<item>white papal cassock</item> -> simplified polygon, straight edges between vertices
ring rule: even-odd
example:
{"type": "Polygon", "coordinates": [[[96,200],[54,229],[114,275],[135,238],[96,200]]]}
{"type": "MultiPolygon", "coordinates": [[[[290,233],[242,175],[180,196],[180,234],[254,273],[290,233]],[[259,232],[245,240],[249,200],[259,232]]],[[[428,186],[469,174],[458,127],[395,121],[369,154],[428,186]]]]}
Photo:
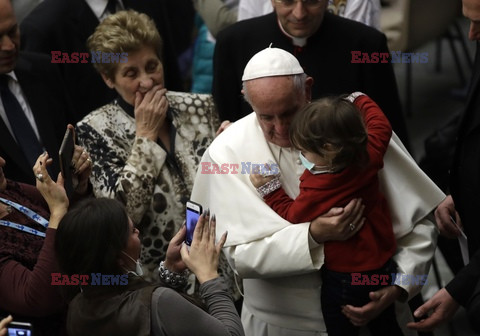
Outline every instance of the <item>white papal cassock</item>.
{"type": "MultiPolygon", "coordinates": [[[[224,251],[235,270],[243,279],[244,291],[244,307],[241,315],[247,336],[281,336],[326,335],[321,309],[320,296],[321,279],[319,270],[323,262],[323,245],[315,244],[309,236],[309,223],[293,225],[281,218],[264,202],[250,182],[248,168],[250,164],[278,163],[281,173],[280,180],[287,193],[294,199],[298,194],[299,177],[305,169],[298,161],[298,151],[287,148],[281,148],[266,141],[254,112],[236,122],[217,137],[205,153],[196,177],[191,199],[211,210],[217,217],[217,236],[228,230],[228,236],[224,251]]],[[[380,173],[380,182],[389,203],[398,247],[394,260],[398,263],[398,273],[417,275],[427,274],[436,245],[437,231],[429,216],[437,205],[444,199],[445,195],[420,169],[394,134],[384,159],[384,168],[380,173]]],[[[421,285],[402,284],[410,299],[420,291],[421,285]]],[[[400,304],[407,312],[407,304],[400,304]]],[[[400,316],[399,323],[404,326],[400,316]]]]}

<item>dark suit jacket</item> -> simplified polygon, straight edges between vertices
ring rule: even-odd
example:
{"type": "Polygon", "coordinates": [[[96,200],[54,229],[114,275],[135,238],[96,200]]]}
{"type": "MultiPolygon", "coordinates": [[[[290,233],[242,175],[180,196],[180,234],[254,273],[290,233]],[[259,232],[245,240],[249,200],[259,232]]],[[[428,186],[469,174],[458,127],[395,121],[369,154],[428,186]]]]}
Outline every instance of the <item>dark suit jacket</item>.
{"type": "Polygon", "coordinates": [[[475,289],[475,290],[471,299],[467,307],[467,315],[471,325],[476,332],[480,334],[480,318],[479,320],[480,312],[480,280],[479,278],[475,289]]]}
{"type": "Polygon", "coordinates": [[[480,216],[479,212],[480,206],[480,51],[479,42],[477,42],[477,49],[472,80],[465,110],[461,120],[453,166],[451,170],[451,181],[450,186],[456,209],[459,213],[468,239],[471,260],[469,265],[459,272],[446,288],[451,295],[462,305],[466,306],[472,295],[476,285],[480,280],[480,216]]]}
{"type": "Polygon", "coordinates": [[[214,70],[213,95],[222,119],[236,120],[250,113],[252,109],[243,99],[241,92],[243,70],[250,58],[256,53],[268,47],[271,42],[273,47],[285,49],[295,55],[307,74],[315,79],[312,95],[314,99],[325,95],[350,93],[356,91],[362,91],[378,103],[390,121],[394,130],[406,144],[409,144],[393,69],[391,63],[367,64],[352,64],[352,51],[373,52],[388,52],[385,35],[376,30],[357,22],[349,20],[327,13],[322,24],[317,32],[309,38],[306,46],[302,48],[295,47],[290,38],[283,34],[278,25],[275,12],[264,16],[239,22],[220,32],[217,38],[214,57],[214,70]]]}
{"type": "MultiPolygon", "coordinates": [[[[58,69],[56,65],[50,63],[50,58],[42,54],[21,52],[14,70],[26,99],[32,111],[43,144],[54,162],[49,170],[55,180],[59,171],[58,152],[68,123],[73,123],[73,114],[70,101],[58,69]]],[[[35,184],[35,179],[32,169],[5,124],[0,117],[0,154],[6,161],[6,165],[3,169],[7,178],[20,182],[35,184]]]]}
{"type": "MultiPolygon", "coordinates": [[[[95,15],[84,0],[46,0],[41,3],[23,20],[20,28],[21,32],[21,45],[24,50],[39,52],[47,54],[51,57],[51,51],[61,51],[69,53],[78,52],[88,52],[86,42],[88,38],[94,31],[99,22],[95,15]]],[[[100,76],[93,67],[89,58],[89,63],[61,64],[62,75],[77,112],[76,117],[77,121],[93,110],[108,103],[116,97],[114,90],[108,88],[100,76]]],[[[123,0],[124,7],[133,9],[148,14],[155,22],[163,40],[164,49],[163,61],[166,87],[171,90],[182,91],[182,85],[177,63],[174,44],[170,33],[164,1],[140,0],[123,0]]]]}

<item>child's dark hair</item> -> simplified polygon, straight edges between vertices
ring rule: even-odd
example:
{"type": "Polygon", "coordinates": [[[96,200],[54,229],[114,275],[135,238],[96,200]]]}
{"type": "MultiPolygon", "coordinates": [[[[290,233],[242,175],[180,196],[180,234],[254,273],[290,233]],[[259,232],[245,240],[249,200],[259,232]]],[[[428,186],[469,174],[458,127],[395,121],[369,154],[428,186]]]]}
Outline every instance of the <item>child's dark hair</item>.
{"type": "Polygon", "coordinates": [[[368,136],[364,121],[360,112],[354,104],[344,98],[347,96],[343,96],[321,98],[307,105],[296,114],[292,121],[289,132],[291,142],[296,148],[315,153],[328,160],[328,167],[334,171],[338,171],[343,169],[348,166],[355,165],[361,168],[365,167],[369,159],[367,148],[368,136]]]}

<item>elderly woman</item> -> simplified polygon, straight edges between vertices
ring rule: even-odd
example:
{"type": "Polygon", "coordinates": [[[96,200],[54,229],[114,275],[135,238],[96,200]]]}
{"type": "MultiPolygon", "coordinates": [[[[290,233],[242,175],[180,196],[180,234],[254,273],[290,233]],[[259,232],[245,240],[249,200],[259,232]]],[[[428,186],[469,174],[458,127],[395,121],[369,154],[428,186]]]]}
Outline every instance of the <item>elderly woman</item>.
{"type": "MultiPolygon", "coordinates": [[[[58,220],[63,217],[69,204],[63,185],[63,180],[60,174],[57,182],[47,186],[44,182],[49,177],[46,168],[52,161],[46,152],[37,159],[34,169],[37,179],[37,189],[33,186],[6,179],[2,169],[6,164],[4,159],[0,157],[0,317],[11,313],[17,321],[26,321],[32,323],[35,330],[35,335],[58,335],[62,327],[63,316],[66,305],[56,287],[51,285],[51,273],[59,271],[53,248],[56,236],[58,220]]],[[[88,180],[91,169],[88,155],[81,146],[76,146],[73,158],[73,163],[76,168],[76,175],[79,182],[75,190],[77,197],[88,193],[88,180]]]]}
{"type": "Polygon", "coordinates": [[[161,55],[162,42],[153,22],[148,16],[132,11],[121,11],[105,19],[87,41],[90,51],[104,55],[123,55],[119,62],[93,63],[107,85],[117,91],[118,97],[112,102],[92,112],[77,124],[79,142],[88,149],[94,164],[91,180],[96,197],[116,198],[125,204],[128,214],[141,230],[143,247],[141,255],[146,279],[152,279],[151,274],[158,266],[159,262],[164,259],[168,243],[183,223],[185,216],[185,203],[189,198],[197,168],[202,155],[214,137],[219,122],[211,95],[171,92],[166,92],[161,55]]]}
{"type": "Polygon", "coordinates": [[[194,232],[192,245],[188,251],[183,241],[187,232],[185,226],[173,237],[168,248],[165,265],[175,273],[174,277],[163,276],[164,284],[150,284],[137,274],[137,260],[140,254],[140,244],[139,233],[122,204],[116,200],[104,198],[96,199],[91,198],[84,201],[68,212],[60,221],[55,248],[62,273],[69,276],[76,274],[101,274],[105,277],[118,279],[116,285],[91,285],[98,281],[92,277],[84,280],[83,290],[70,302],[67,319],[67,331],[70,336],[139,335],[179,335],[244,336],[243,328],[227,288],[217,273],[219,255],[226,238],[226,234],[215,244],[215,219],[206,212],[200,217],[194,232]],[[199,292],[204,304],[194,304],[194,301],[170,288],[176,285],[171,279],[182,279],[187,266],[196,275],[200,285],[199,292]],[[85,253],[85,251],[95,251],[95,253],[85,253]]]}

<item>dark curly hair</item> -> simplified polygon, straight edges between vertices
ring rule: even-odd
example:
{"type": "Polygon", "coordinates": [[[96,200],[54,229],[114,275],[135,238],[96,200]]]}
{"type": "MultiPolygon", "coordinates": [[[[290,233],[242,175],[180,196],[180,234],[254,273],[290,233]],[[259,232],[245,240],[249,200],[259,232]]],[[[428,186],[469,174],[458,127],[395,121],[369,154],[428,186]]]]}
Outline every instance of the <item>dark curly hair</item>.
{"type": "Polygon", "coordinates": [[[301,150],[305,150],[317,154],[326,159],[328,163],[328,167],[334,171],[338,171],[352,165],[356,165],[360,168],[364,168],[368,163],[369,158],[367,148],[368,136],[364,121],[357,107],[343,96],[325,97],[308,104],[295,115],[290,126],[289,134],[292,145],[301,150]]]}

